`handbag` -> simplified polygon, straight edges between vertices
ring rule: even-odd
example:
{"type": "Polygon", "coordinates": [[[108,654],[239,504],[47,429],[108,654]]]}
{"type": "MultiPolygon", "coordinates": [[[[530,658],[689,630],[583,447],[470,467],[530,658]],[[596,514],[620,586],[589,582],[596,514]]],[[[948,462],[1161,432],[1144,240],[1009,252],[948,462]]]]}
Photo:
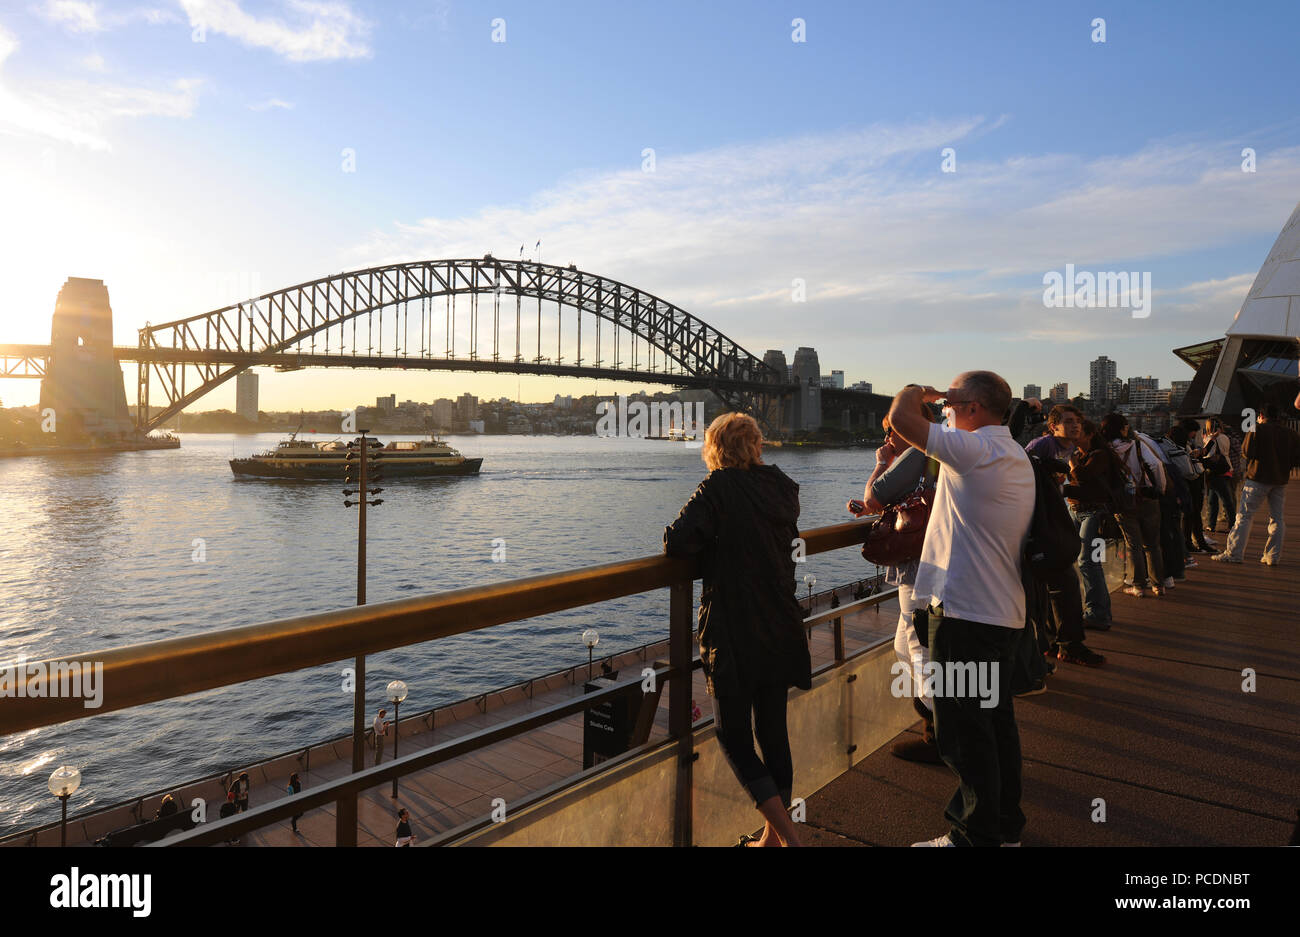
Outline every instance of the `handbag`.
{"type": "Polygon", "coordinates": [[[922,475],[913,491],[900,501],[886,508],[868,531],[862,550],[864,559],[878,566],[897,566],[904,565],[920,558],[926,530],[935,495],[935,488],[928,470],[922,475]]]}

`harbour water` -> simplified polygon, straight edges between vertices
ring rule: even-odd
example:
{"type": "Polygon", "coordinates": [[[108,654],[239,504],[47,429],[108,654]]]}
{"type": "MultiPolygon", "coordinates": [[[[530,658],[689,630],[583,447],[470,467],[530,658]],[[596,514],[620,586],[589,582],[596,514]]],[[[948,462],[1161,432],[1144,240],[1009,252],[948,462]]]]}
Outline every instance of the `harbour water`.
{"type": "MultiPolygon", "coordinates": [[[[275,446],[279,435],[184,435],[181,450],[0,461],[6,532],[0,540],[0,664],[57,656],[74,661],[86,652],[327,610],[355,604],[356,510],[344,507],[340,484],[235,479],[226,460],[275,446]]],[[[584,437],[473,436],[448,438],[464,455],[485,457],[479,477],[384,482],[384,504],[370,511],[368,600],[377,602],[659,553],[664,529],[705,474],[699,449],[662,441],[584,437]]],[[[0,739],[0,834],[58,818],[57,802],[46,791],[46,777],[58,764],[76,765],[85,778],[68,812],[122,800],[351,731],[351,700],[342,687],[342,662],[0,739]]],[[[368,712],[378,710],[386,682],[400,677],[410,685],[409,712],[426,709],[586,660],[580,632],[595,627],[601,655],[666,637],[668,594],[663,590],[369,657],[367,661],[368,712]]],[[[764,454],[801,485],[801,528],[843,522],[847,499],[860,496],[872,463],[871,450],[775,450],[764,454]]],[[[817,590],[871,573],[854,549],[810,557],[801,572],[817,576],[817,590]]]]}

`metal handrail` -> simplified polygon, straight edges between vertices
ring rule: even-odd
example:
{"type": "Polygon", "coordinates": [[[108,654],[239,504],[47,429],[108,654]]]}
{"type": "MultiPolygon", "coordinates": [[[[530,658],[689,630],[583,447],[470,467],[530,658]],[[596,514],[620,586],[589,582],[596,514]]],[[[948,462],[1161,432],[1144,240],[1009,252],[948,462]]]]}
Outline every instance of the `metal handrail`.
{"type": "MultiPolygon", "coordinates": [[[[0,736],[409,645],[665,587],[670,589],[668,668],[657,671],[669,688],[669,742],[676,747],[677,774],[674,808],[674,844],[690,845],[693,744],[690,715],[690,671],[698,664],[691,653],[693,582],[701,573],[697,560],[654,556],[396,601],[357,607],[38,662],[28,667],[75,661],[102,664],[102,685],[114,690],[93,713],[76,697],[15,698],[0,708],[0,736]]],[[[633,691],[638,681],[605,689],[358,773],[167,840],[166,845],[216,842],[334,800],[336,804],[336,844],[356,845],[357,792],[591,707],[593,702],[633,691]]],[[[863,543],[870,524],[861,520],[801,532],[806,555],[863,543]]]]}
{"type": "MultiPolygon", "coordinates": [[[[98,709],[86,709],[79,697],[10,697],[0,709],[0,736],[92,716],[427,641],[693,581],[700,575],[695,562],[660,555],[448,591],[431,595],[354,607],[82,654],[71,654],[26,664],[28,668],[71,661],[103,663],[102,686],[112,688],[98,709]]],[[[868,525],[861,520],[802,532],[808,555],[862,543],[868,525]]]]}

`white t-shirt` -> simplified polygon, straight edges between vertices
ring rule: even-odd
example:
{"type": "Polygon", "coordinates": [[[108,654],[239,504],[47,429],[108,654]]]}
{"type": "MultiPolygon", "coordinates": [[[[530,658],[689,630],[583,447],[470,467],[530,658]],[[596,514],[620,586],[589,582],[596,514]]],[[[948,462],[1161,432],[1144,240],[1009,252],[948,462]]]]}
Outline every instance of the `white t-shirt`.
{"type": "Polygon", "coordinates": [[[1024,588],[1021,577],[1021,558],[1035,503],[1035,482],[1028,456],[1003,425],[988,425],[971,432],[931,424],[926,452],[939,461],[941,468],[913,592],[919,607],[942,602],[944,616],[1011,628],[1023,628],[1025,616],[1024,588]]]}
{"type": "Polygon", "coordinates": [[[386,735],[385,726],[386,721],[383,716],[377,715],[374,719],[373,724],[374,732],[376,739],[386,735]]]}

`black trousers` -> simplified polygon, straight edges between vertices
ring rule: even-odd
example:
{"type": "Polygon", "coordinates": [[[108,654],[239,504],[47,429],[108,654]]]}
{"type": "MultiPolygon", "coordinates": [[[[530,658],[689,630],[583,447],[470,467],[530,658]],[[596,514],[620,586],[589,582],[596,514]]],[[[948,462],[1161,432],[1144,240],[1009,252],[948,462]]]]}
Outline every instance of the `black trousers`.
{"type": "Polygon", "coordinates": [[[1183,536],[1181,525],[1182,512],[1175,497],[1171,495],[1165,495],[1160,498],[1161,523],[1160,532],[1161,549],[1165,575],[1169,577],[1179,577],[1184,574],[1186,557],[1184,549],[1183,536]]]}
{"type": "Polygon", "coordinates": [[[934,664],[973,662],[996,670],[990,684],[998,686],[997,706],[985,707],[979,697],[968,692],[960,696],[950,695],[954,687],[945,684],[943,694],[934,696],[936,746],[945,763],[957,774],[959,787],[944,812],[951,825],[949,836],[956,846],[997,846],[1004,842],[1019,842],[1026,820],[1020,807],[1022,758],[1018,730],[1014,717],[1011,677],[1014,654],[1021,630],[951,618],[931,619],[930,647],[934,664]]]}
{"type": "Polygon", "coordinates": [[[1185,544],[1189,551],[1194,547],[1198,549],[1206,549],[1207,545],[1204,540],[1202,514],[1204,504],[1205,488],[1204,474],[1187,482],[1191,497],[1190,504],[1185,506],[1183,521],[1183,528],[1185,544]]]}
{"type": "Polygon", "coordinates": [[[1059,572],[1051,574],[1047,581],[1047,590],[1055,628],[1053,641],[1062,644],[1084,641],[1083,620],[1083,607],[1079,577],[1075,567],[1071,566],[1059,572]]]}
{"type": "Polygon", "coordinates": [[[728,761],[740,782],[748,791],[756,806],[778,794],[786,808],[790,806],[793,781],[793,768],[786,721],[787,687],[782,683],[761,685],[749,692],[714,697],[715,730],[728,761]],[[753,747],[755,735],[762,753],[761,760],[753,747]]]}

